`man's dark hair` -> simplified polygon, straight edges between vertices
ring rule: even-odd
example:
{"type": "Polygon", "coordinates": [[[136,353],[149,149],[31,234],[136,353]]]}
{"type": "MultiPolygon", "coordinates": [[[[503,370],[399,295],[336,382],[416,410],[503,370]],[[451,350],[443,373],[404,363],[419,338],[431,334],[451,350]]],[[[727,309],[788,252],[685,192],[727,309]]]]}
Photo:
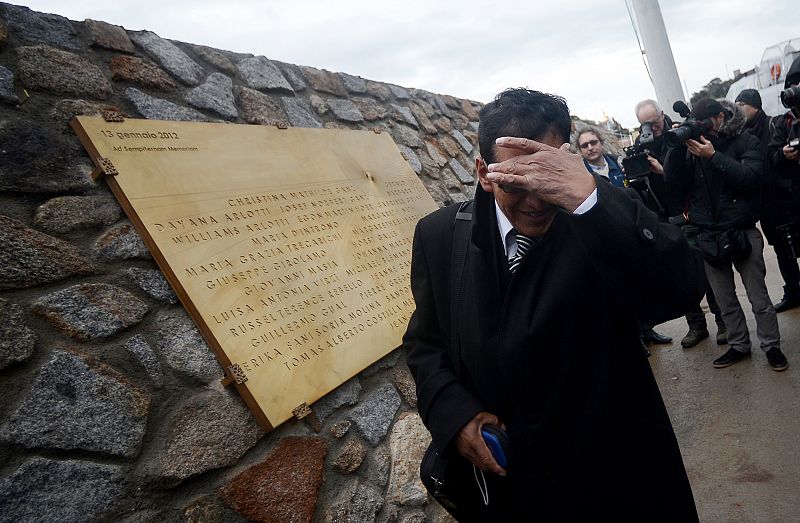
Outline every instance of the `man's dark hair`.
{"type": "Polygon", "coordinates": [[[719,101],[709,97],[706,97],[699,100],[694,103],[691,112],[691,117],[701,120],[717,115],[720,113],[725,113],[727,119],[731,117],[719,101]]]}
{"type": "Polygon", "coordinates": [[[550,131],[565,142],[569,142],[572,123],[566,102],[562,97],[526,89],[508,89],[497,95],[494,101],[487,104],[481,109],[479,119],[479,145],[482,156],[487,164],[495,162],[494,145],[497,138],[507,136],[526,138],[534,140],[540,139],[550,131]]]}

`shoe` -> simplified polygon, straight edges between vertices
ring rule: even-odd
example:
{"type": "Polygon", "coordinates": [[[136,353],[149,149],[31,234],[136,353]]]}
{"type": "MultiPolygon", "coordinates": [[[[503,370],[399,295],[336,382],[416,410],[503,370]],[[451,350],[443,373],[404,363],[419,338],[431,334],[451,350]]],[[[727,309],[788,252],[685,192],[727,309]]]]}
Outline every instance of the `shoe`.
{"type": "Polygon", "coordinates": [[[788,368],[788,362],[785,356],[779,348],[775,347],[768,350],[766,354],[770,368],[775,371],[779,372],[784,370],[788,368]]]}
{"type": "Polygon", "coordinates": [[[709,337],[709,331],[705,327],[701,329],[690,328],[687,334],[681,341],[681,346],[685,348],[691,348],[699,344],[703,340],[709,337]]]}
{"type": "Polygon", "coordinates": [[[784,295],[780,302],[775,305],[775,309],[776,313],[782,312],[800,306],[800,288],[790,287],[788,288],[784,285],[784,295]]]}
{"type": "Polygon", "coordinates": [[[727,336],[727,330],[725,326],[718,326],[718,329],[716,337],[716,341],[717,345],[725,345],[728,343],[727,336]]]}
{"type": "Polygon", "coordinates": [[[729,348],[727,352],[720,357],[713,361],[714,368],[724,368],[730,366],[743,360],[751,357],[751,352],[744,353],[737,350],[733,348],[729,348]]]}
{"type": "Polygon", "coordinates": [[[671,337],[665,336],[660,334],[656,332],[652,329],[649,329],[642,331],[641,336],[644,342],[646,343],[667,344],[673,341],[671,337]]]}

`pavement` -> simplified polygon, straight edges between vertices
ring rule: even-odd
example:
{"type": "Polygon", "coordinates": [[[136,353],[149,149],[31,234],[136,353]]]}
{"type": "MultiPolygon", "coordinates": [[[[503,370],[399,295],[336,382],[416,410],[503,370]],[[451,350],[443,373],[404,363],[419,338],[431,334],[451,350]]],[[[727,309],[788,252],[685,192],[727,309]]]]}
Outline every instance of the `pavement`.
{"type": "MultiPolygon", "coordinates": [[[[679,342],[689,329],[682,318],[657,326],[655,331],[673,337],[672,345],[650,345],[650,362],[669,412],[681,448],[701,522],[800,522],[800,367],[800,308],[778,314],[783,350],[789,360],[789,368],[782,372],[771,371],[755,334],[755,322],[741,282],[737,274],[737,291],[747,317],[754,349],[752,358],[723,369],[712,368],[712,361],[727,350],[728,346],[717,346],[715,340],[716,328],[713,316],[703,302],[711,336],[694,348],[683,349],[679,342]]],[[[783,296],[782,281],[772,248],[767,246],[764,252],[767,269],[767,284],[774,304],[783,296]]]]}

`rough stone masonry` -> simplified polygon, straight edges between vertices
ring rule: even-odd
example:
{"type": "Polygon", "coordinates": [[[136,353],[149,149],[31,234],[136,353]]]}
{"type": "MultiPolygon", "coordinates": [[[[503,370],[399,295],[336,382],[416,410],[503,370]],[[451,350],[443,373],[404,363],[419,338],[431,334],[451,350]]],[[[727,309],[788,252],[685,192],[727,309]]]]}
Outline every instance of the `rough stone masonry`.
{"type": "Polygon", "coordinates": [[[430,438],[416,412],[415,389],[401,353],[395,351],[312,406],[322,424],[319,433],[304,422],[292,421],[265,435],[236,393],[221,386],[222,370],[105,184],[91,180],[91,162],[67,124],[75,115],[98,115],[106,108],[139,118],[346,129],[378,129],[392,136],[408,162],[437,202],[446,204],[471,198],[475,185],[471,172],[477,150],[477,102],[269,59],[165,39],[149,31],[131,31],[93,19],[80,22],[0,2],[0,391],[0,521],[270,521],[437,522],[449,519],[427,496],[417,477],[418,461],[430,438]]]}

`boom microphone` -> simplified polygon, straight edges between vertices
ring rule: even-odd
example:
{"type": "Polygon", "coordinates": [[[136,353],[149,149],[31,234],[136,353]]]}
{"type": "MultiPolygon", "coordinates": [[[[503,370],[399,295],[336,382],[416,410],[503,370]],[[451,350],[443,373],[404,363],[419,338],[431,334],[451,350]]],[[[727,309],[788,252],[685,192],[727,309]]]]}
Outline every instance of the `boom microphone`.
{"type": "Polygon", "coordinates": [[[672,107],[675,112],[679,114],[682,118],[686,118],[690,115],[690,110],[686,103],[681,100],[679,100],[674,103],[672,107]]]}

